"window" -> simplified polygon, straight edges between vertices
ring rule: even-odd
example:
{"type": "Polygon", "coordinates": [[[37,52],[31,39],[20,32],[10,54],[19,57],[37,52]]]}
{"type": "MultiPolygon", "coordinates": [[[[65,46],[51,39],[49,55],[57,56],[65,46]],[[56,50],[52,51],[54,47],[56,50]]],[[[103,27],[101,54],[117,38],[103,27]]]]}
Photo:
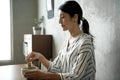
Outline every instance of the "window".
{"type": "Polygon", "coordinates": [[[12,58],[11,50],[12,52],[11,44],[12,40],[11,42],[11,30],[10,15],[10,9],[11,7],[10,6],[11,0],[0,0],[0,61],[2,61],[11,60],[12,58]]]}

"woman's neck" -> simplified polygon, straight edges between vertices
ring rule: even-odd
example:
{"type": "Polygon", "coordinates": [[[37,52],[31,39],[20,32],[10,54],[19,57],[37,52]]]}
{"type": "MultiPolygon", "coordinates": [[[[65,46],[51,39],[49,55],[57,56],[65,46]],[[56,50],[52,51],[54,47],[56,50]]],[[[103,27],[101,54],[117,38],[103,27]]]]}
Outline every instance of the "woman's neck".
{"type": "Polygon", "coordinates": [[[73,38],[78,36],[79,35],[83,33],[82,29],[81,31],[79,27],[80,26],[77,26],[75,27],[69,31],[71,36],[72,38],[73,36],[73,38]]]}

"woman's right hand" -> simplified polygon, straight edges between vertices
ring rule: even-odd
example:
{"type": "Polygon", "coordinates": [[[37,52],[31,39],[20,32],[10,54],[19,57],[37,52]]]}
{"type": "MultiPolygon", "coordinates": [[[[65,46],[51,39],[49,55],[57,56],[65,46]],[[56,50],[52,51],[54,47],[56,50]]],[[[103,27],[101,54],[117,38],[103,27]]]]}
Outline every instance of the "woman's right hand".
{"type": "Polygon", "coordinates": [[[26,58],[26,62],[30,62],[35,60],[39,60],[40,62],[40,56],[41,58],[42,54],[37,52],[31,52],[26,58]]]}
{"type": "Polygon", "coordinates": [[[40,62],[47,68],[50,66],[50,61],[45,58],[44,55],[40,54],[42,53],[35,52],[31,52],[26,58],[26,62],[28,63],[32,61],[37,60],[40,62]]]}

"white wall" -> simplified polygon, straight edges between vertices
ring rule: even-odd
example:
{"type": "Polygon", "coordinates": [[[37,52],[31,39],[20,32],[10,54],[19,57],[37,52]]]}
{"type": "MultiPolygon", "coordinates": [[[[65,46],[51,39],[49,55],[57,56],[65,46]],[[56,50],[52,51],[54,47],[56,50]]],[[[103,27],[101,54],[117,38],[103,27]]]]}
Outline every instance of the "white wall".
{"type": "Polygon", "coordinates": [[[117,70],[120,70],[119,66],[120,66],[119,60],[120,54],[120,45],[115,45],[120,43],[119,38],[120,40],[120,34],[119,30],[120,30],[119,26],[120,22],[120,17],[118,17],[119,13],[120,13],[120,9],[118,8],[120,4],[120,1],[116,0],[94,0],[88,1],[90,0],[83,0],[85,1],[80,0],[82,3],[83,9],[85,13],[84,15],[89,21],[91,29],[92,34],[95,36],[95,52],[96,56],[97,72],[97,80],[119,80],[120,78],[119,76],[120,72],[120,71],[117,70]]]}
{"type": "Polygon", "coordinates": [[[58,6],[62,3],[60,2],[64,2],[66,0],[61,1],[63,0],[54,0],[55,13],[54,11],[55,15],[54,13],[54,18],[48,20],[47,15],[47,10],[46,5],[47,7],[46,2],[46,0],[39,0],[39,17],[44,16],[45,21],[44,19],[44,25],[46,34],[50,34],[53,35],[53,41],[54,39],[53,44],[53,56],[54,58],[57,54],[60,48],[63,43],[63,41],[67,34],[67,32],[63,32],[63,31],[59,23],[59,18],[58,11],[59,13],[58,9],[58,6]]]}
{"type": "MultiPolygon", "coordinates": [[[[96,61],[97,69],[96,80],[120,80],[120,75],[119,77],[120,71],[120,44],[120,26],[119,28],[120,22],[120,15],[119,17],[120,9],[120,0],[77,0],[80,4],[83,9],[84,15],[84,17],[88,20],[90,25],[90,29],[91,33],[95,36],[95,49],[96,61]]],[[[46,34],[52,34],[54,39],[54,57],[56,56],[58,51],[59,51],[60,47],[62,44],[65,37],[68,37],[68,33],[62,31],[62,29],[58,22],[59,17],[58,12],[58,10],[57,10],[60,4],[66,0],[54,0],[55,4],[54,3],[55,13],[54,11],[55,15],[54,18],[53,18],[49,20],[47,18],[46,4],[46,0],[39,0],[39,16],[45,16],[45,20],[44,25],[46,30],[46,34]]]]}

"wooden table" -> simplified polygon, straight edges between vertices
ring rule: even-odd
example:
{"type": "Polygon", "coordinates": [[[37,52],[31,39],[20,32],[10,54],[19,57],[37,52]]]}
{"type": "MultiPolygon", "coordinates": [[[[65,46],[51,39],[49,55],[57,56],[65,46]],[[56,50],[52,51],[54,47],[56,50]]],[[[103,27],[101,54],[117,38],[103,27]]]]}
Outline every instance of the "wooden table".
{"type": "Polygon", "coordinates": [[[21,73],[21,68],[27,66],[24,64],[20,64],[18,65],[10,65],[0,66],[0,80],[27,80],[26,77],[25,79],[21,73]]]}

